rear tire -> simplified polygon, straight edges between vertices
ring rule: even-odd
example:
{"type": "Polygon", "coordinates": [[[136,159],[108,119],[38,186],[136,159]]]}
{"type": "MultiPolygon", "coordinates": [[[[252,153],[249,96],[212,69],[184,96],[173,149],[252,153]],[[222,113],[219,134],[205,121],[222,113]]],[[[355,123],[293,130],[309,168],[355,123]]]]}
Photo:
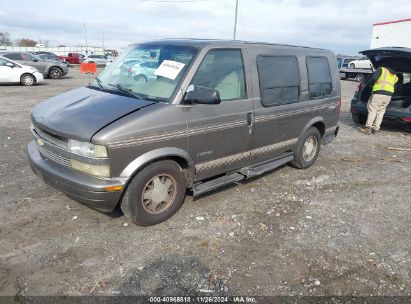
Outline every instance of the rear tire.
{"type": "Polygon", "coordinates": [[[31,74],[23,74],[20,79],[20,83],[24,86],[31,86],[35,84],[36,80],[36,78],[31,74]]]}
{"type": "Polygon", "coordinates": [[[181,167],[176,162],[169,160],[165,160],[152,163],[145,167],[132,178],[124,195],[121,205],[121,209],[125,215],[129,217],[134,224],[145,226],[155,225],[168,219],[178,211],[184,201],[186,190],[186,180],[181,167]]]}
{"type": "Polygon", "coordinates": [[[368,118],[364,115],[358,114],[356,113],[352,113],[352,118],[355,123],[361,125],[365,124],[365,123],[367,119],[368,118]]]}
{"type": "Polygon", "coordinates": [[[318,156],[321,146],[321,135],[318,129],[314,127],[310,127],[300,139],[298,143],[297,148],[295,151],[295,157],[294,161],[289,164],[296,168],[301,169],[305,169],[309,167],[314,163],[318,156]]]}

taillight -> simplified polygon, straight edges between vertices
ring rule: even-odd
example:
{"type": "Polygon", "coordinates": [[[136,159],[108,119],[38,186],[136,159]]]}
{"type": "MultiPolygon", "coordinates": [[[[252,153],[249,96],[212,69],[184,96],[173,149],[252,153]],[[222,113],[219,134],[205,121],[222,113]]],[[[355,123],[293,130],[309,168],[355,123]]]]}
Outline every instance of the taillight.
{"type": "Polygon", "coordinates": [[[402,118],[400,119],[406,122],[411,122],[411,118],[402,118]]]}
{"type": "Polygon", "coordinates": [[[357,83],[355,89],[356,92],[359,92],[361,88],[361,83],[357,83]]]}
{"type": "Polygon", "coordinates": [[[341,110],[342,104],[342,98],[341,95],[338,101],[338,113],[337,120],[339,118],[341,110]]]}

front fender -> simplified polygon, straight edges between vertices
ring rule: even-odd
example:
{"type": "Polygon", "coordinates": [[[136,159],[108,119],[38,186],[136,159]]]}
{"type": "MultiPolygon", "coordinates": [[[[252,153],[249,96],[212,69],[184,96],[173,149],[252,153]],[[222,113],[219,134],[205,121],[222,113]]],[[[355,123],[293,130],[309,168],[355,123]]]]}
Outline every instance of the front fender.
{"type": "Polygon", "coordinates": [[[128,183],[130,178],[134,176],[135,173],[147,164],[158,159],[170,157],[178,157],[183,159],[187,162],[188,168],[188,186],[192,186],[193,177],[195,173],[195,169],[194,162],[190,155],[186,151],[179,148],[173,147],[164,147],[157,149],[153,150],[141,155],[128,164],[125,169],[121,172],[120,177],[126,179],[128,183]]]}

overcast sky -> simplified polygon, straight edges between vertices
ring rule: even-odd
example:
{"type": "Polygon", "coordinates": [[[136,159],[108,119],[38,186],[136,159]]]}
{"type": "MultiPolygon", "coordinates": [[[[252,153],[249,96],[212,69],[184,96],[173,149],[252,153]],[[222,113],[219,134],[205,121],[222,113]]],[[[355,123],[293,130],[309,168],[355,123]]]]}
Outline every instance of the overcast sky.
{"type": "MultiPolygon", "coordinates": [[[[64,1],[32,1],[18,0],[8,2],[0,7],[0,30],[9,32],[12,40],[25,38],[50,40],[50,46],[80,44],[85,45],[84,22],[86,26],[89,45],[102,46],[104,38],[106,48],[118,48],[126,46],[132,42],[159,38],[182,37],[232,39],[234,22],[235,0],[165,0],[123,0],[111,1],[107,0],[91,1],[78,0],[64,1]]],[[[354,54],[361,50],[367,49],[370,45],[373,23],[407,18],[411,18],[411,0],[239,0],[237,39],[303,45],[331,49],[337,53],[354,54]]]]}

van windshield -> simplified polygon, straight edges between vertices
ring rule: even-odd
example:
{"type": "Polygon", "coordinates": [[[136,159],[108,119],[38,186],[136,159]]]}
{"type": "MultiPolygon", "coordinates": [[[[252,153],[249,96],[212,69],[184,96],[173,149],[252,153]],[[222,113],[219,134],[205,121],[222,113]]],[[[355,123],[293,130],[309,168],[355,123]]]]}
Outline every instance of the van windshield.
{"type": "Polygon", "coordinates": [[[198,49],[192,47],[155,44],[142,44],[132,46],[127,49],[100,74],[93,85],[102,89],[120,92],[136,98],[157,101],[169,102],[178,86],[185,75],[198,49]]]}

